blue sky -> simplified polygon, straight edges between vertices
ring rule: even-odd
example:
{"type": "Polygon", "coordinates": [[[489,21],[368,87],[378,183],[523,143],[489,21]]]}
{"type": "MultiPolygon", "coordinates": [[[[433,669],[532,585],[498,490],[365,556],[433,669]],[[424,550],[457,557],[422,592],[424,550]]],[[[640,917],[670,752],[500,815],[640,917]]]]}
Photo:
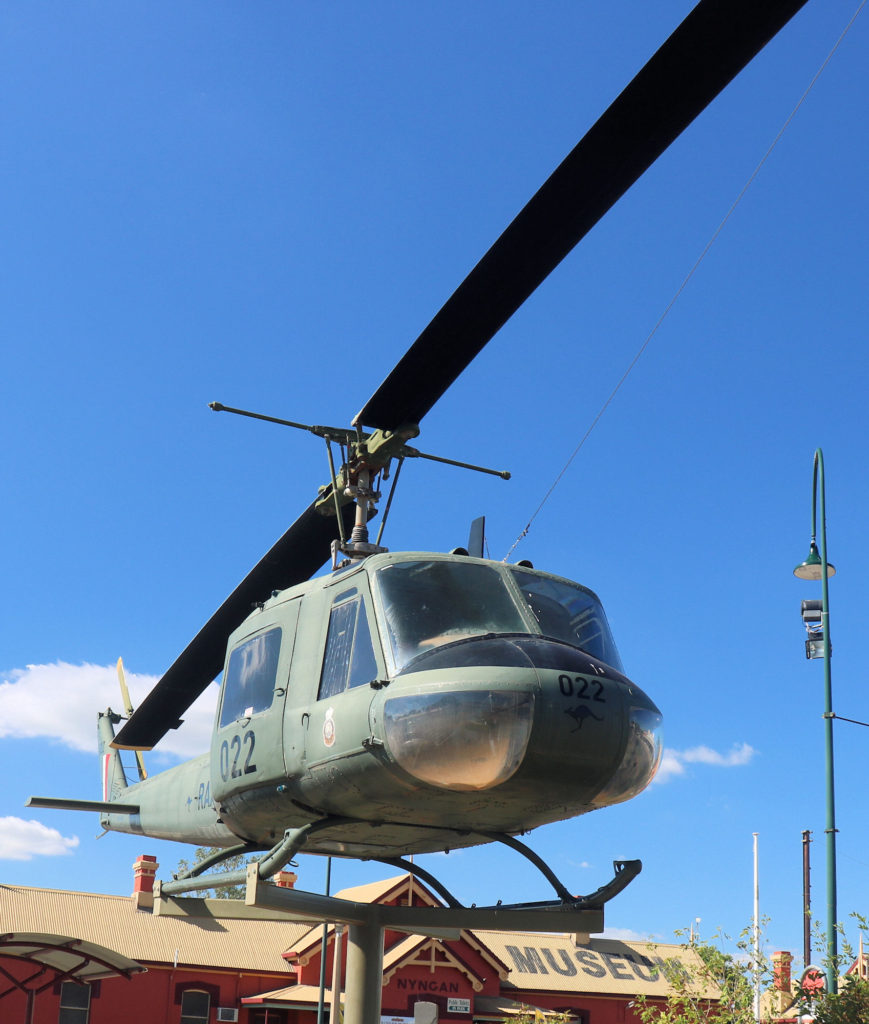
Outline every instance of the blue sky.
{"type": "MultiPolygon", "coordinates": [[[[29,794],[99,797],[94,715],[115,697],[113,663],[123,654],[137,700],[311,497],[328,472],[320,443],[308,436],[208,412],[212,399],[304,422],[347,423],[496,236],[691,7],[688,2],[407,4],[10,3],[0,9],[3,258],[2,507],[3,578],[0,641],[0,881],[127,893],[135,855],[156,853],[167,875],[187,848],[98,832],[94,817],[25,810],[29,794]]],[[[831,584],[834,706],[839,714],[869,722],[863,675],[869,559],[864,533],[867,503],[867,122],[869,22],[862,14],[514,555],[587,584],[602,596],[627,670],[665,712],[667,757],[659,781],[632,803],[537,831],[529,840],[575,891],[591,891],[609,876],[613,858],[643,858],[645,871],[607,910],[608,927],[667,939],[699,917],[703,933],[740,931],[752,914],[752,832],[759,832],[762,908],[772,946],[801,952],[801,830],[812,829],[815,914],[824,918],[822,665],[804,660],[799,600],[821,594],[790,574],[808,551],[813,449],[826,452],[829,555],[840,571],[831,584]]],[[[444,550],[465,542],[470,519],[487,514],[491,557],[503,558],[689,271],[853,14],[852,3],[813,0],[591,233],[506,326],[424,421],[421,449],[513,471],[510,483],[420,462],[407,465],[385,541],[392,548],[444,550]]],[[[868,732],[836,723],[840,915],[869,909],[869,833],[863,795],[868,732]]],[[[511,853],[482,848],[425,861],[466,902],[546,898],[546,884],[511,853]]],[[[149,759],[153,769],[205,747],[207,707],[149,759]]],[[[383,875],[376,865],[336,864],[338,887],[383,875]]],[[[321,889],[325,863],[301,857],[300,886],[321,889]]]]}

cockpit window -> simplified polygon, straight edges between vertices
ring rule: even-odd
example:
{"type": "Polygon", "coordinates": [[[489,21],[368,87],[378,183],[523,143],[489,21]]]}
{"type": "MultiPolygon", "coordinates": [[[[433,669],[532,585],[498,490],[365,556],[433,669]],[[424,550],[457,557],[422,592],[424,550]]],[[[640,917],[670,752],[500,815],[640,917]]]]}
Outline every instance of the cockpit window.
{"type": "Polygon", "coordinates": [[[577,584],[542,576],[514,567],[511,571],[543,635],[564,641],[580,648],[619,671],[624,671],[602,607],[594,594],[577,584]]]}
{"type": "Polygon", "coordinates": [[[438,646],[472,636],[493,633],[528,633],[528,628],[501,575],[496,569],[479,563],[439,560],[421,560],[395,563],[383,567],[376,574],[384,615],[388,644],[397,671],[415,657],[438,646]]]}
{"type": "Polygon", "coordinates": [[[225,678],[220,720],[221,727],[269,708],[273,700],[281,642],[281,629],[276,627],[243,642],[231,652],[225,678]]]}

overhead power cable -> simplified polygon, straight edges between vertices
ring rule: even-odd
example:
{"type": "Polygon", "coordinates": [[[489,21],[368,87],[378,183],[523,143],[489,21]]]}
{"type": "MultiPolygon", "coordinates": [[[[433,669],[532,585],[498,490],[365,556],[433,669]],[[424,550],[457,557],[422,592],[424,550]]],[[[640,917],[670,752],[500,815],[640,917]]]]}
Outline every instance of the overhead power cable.
{"type": "Polygon", "coordinates": [[[831,717],[836,720],[848,722],[852,724],[856,724],[862,726],[869,727],[869,723],[864,722],[844,717],[835,713],[832,713],[831,717]]]}

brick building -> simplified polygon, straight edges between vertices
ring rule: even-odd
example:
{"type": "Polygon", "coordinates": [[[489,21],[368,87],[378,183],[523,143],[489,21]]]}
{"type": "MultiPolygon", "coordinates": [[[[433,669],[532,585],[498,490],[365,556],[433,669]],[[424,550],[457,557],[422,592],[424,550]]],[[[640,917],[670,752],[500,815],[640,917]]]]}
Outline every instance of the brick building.
{"type": "MultiPolygon", "coordinates": [[[[130,1023],[205,1024],[236,1021],[240,1024],[314,1024],[317,1017],[324,926],[299,923],[229,900],[183,900],[183,916],[163,914],[150,891],[156,862],[140,859],[132,898],[0,885],[0,1020],[25,1022],[32,1012],[32,1024],[109,1024],[122,1019],[130,1023]],[[15,936],[67,939],[67,953],[81,940],[147,969],[125,977],[91,962],[90,974],[68,969],[60,974],[15,955],[15,936]]],[[[510,1020],[524,1004],[546,1011],[565,1011],[582,1024],[634,1024],[639,1021],[630,1004],[639,993],[657,999],[667,994],[666,966],[691,956],[680,947],[595,938],[582,942],[573,936],[462,930],[457,937],[437,938],[387,931],[384,937],[382,1013],[384,1021],[411,1021],[417,1000],[436,1003],[441,1020],[458,1024],[510,1020]]],[[[338,893],[348,901],[439,906],[433,894],[416,879],[406,875],[338,893]]],[[[328,1008],[343,982],[346,948],[339,930],[329,925],[326,935],[324,1004],[328,1008]],[[336,944],[341,967],[335,987],[336,944]]]]}

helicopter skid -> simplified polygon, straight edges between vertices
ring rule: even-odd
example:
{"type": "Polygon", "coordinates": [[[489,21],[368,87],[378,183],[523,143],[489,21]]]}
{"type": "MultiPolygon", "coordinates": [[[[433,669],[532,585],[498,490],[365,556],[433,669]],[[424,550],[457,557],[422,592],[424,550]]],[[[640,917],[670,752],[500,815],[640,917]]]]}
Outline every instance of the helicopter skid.
{"type": "MultiPolygon", "coordinates": [[[[615,873],[611,880],[590,894],[582,896],[572,894],[538,855],[515,837],[493,833],[478,833],[478,842],[501,842],[527,858],[552,885],[558,896],[557,900],[507,904],[500,900],[494,905],[478,909],[514,911],[569,910],[598,909],[624,889],[642,870],[641,860],[613,861],[615,873]]],[[[324,819],[299,828],[286,830],[281,840],[256,863],[257,879],[266,880],[279,871],[299,852],[315,852],[307,848],[309,841],[323,830],[352,826],[352,819],[324,819]]],[[[217,854],[209,863],[162,885],[162,894],[169,895],[222,885],[237,885],[247,880],[249,868],[225,873],[202,875],[203,869],[221,858],[217,854]]],[[[436,890],[450,909],[466,909],[435,876],[418,865],[399,857],[375,857],[371,858],[409,872],[436,890]]],[[[221,855],[228,856],[237,849],[221,855]]]]}

